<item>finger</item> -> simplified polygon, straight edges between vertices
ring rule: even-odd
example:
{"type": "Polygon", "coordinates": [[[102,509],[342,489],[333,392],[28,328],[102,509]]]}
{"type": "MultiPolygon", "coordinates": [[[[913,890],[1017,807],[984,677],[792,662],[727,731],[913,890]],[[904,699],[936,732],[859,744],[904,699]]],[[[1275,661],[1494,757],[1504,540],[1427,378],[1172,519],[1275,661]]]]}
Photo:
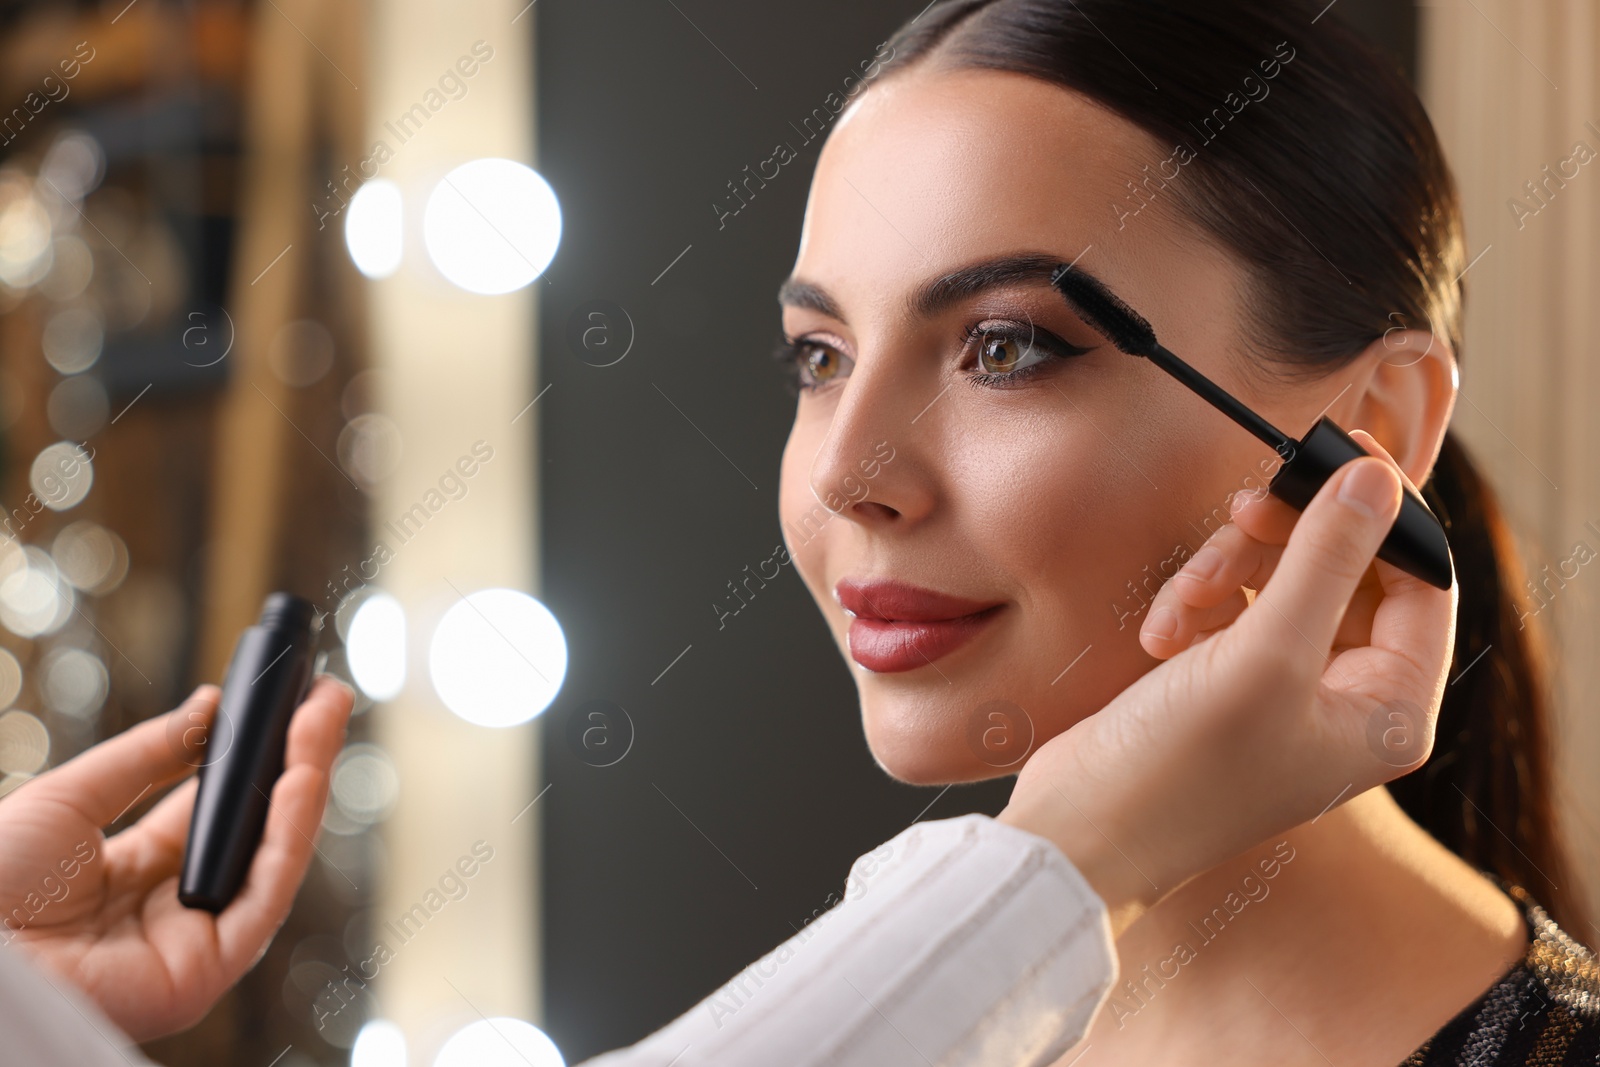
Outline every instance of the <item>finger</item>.
{"type": "MultiPolygon", "coordinates": [[[[1285,502],[1258,491],[1254,496],[1246,493],[1235,494],[1236,505],[1230,525],[1246,532],[1252,539],[1263,544],[1263,562],[1254,575],[1243,579],[1244,586],[1259,590],[1269,578],[1300,513],[1285,502]]],[[[1364,576],[1340,624],[1331,649],[1336,653],[1371,645],[1373,616],[1384,595],[1381,579],[1391,577],[1404,581],[1404,573],[1382,561],[1375,561],[1374,568],[1364,576]]],[[[1365,450],[1392,463],[1394,458],[1365,430],[1351,430],[1351,436],[1365,450]]],[[[1415,484],[1400,471],[1405,484],[1415,492],[1415,484]]],[[[1210,592],[1213,597],[1223,595],[1224,591],[1220,589],[1210,592]]],[[[1219,576],[1218,581],[1234,579],[1233,575],[1219,576]]],[[[1204,637],[1197,637],[1193,643],[1198,643],[1204,637]]]]}
{"type": "Polygon", "coordinates": [[[24,785],[37,798],[47,798],[70,806],[95,825],[105,827],[151,792],[192,772],[199,763],[207,725],[215,713],[221,689],[209,684],[199,686],[179,708],[145,721],[93,747],[24,785]]]}
{"type": "Polygon", "coordinates": [[[1401,477],[1390,461],[1365,456],[1343,464],[1316,494],[1296,524],[1274,574],[1256,599],[1271,610],[1250,612],[1256,626],[1264,627],[1267,641],[1308,642],[1325,657],[1356,588],[1400,510],[1401,477]]]}
{"type": "Polygon", "coordinates": [[[1212,619],[1212,610],[1227,601],[1236,588],[1227,584],[1227,576],[1238,569],[1237,555],[1253,551],[1248,539],[1230,524],[1213,533],[1201,548],[1186,560],[1178,572],[1158,589],[1140,632],[1141,645],[1153,656],[1166,658],[1185,649],[1200,626],[1200,619],[1212,619]]]}
{"type": "MultiPolygon", "coordinates": [[[[1375,572],[1385,601],[1391,596],[1410,595],[1429,588],[1442,595],[1430,598],[1436,602],[1431,606],[1425,605],[1420,609],[1425,612],[1438,611],[1440,603],[1455,603],[1449,592],[1433,587],[1398,567],[1381,560],[1375,560],[1375,572]]],[[[1369,433],[1360,429],[1349,432],[1352,438],[1373,454],[1387,461],[1395,470],[1408,490],[1420,497],[1420,490],[1384,447],[1369,433]]],[[[1456,583],[1452,582],[1451,593],[1455,590],[1456,583]]]]}
{"type": "Polygon", "coordinates": [[[1169,658],[1232,623],[1250,604],[1245,590],[1236,586],[1230,595],[1220,603],[1202,608],[1181,605],[1165,608],[1153,608],[1145,629],[1141,630],[1141,642],[1146,651],[1157,658],[1169,658]],[[1174,618],[1165,622],[1155,616],[1162,611],[1172,612],[1174,618]]]}
{"type": "MultiPolygon", "coordinates": [[[[1454,641],[1456,605],[1459,594],[1459,584],[1453,581],[1449,590],[1441,590],[1384,561],[1376,560],[1375,571],[1382,596],[1373,615],[1370,644],[1410,661],[1423,680],[1436,681],[1440,674],[1448,671],[1450,654],[1454,641]]],[[[1408,489],[1418,493],[1416,485],[1377,440],[1363,430],[1354,430],[1349,433],[1362,447],[1393,465],[1408,489]]]]}
{"type": "Polygon", "coordinates": [[[187,842],[188,829],[199,781],[192,777],[168,793],[135,824],[108,838],[105,843],[105,859],[109,892],[114,896],[127,894],[144,898],[163,881],[176,878],[180,873],[187,842]]]}
{"type": "Polygon", "coordinates": [[[1157,593],[1156,602],[1161,602],[1163,595],[1178,603],[1197,608],[1206,608],[1227,600],[1241,586],[1260,589],[1270,577],[1282,553],[1282,545],[1262,542],[1237,525],[1231,524],[1217,531],[1194,557],[1157,593]]]}
{"type": "Polygon", "coordinates": [[[1300,515],[1299,511],[1286,502],[1262,489],[1253,494],[1237,494],[1235,498],[1237,506],[1232,512],[1230,521],[1257,541],[1280,546],[1285,545],[1300,515]]]}
{"type": "Polygon", "coordinates": [[[141,850],[150,850],[159,861],[158,866],[170,866],[175,870],[186,846],[189,827],[199,783],[197,779],[190,779],[169,792],[148,812],[137,823],[108,839],[108,849],[117,849],[122,842],[137,843],[141,850]]]}
{"type": "Polygon", "coordinates": [[[1203,546],[1158,590],[1141,631],[1141,642],[1149,654],[1165,659],[1189,647],[1198,632],[1224,628],[1236,618],[1250,603],[1240,587],[1260,588],[1269,577],[1281,552],[1280,546],[1259,543],[1231,522],[1212,534],[1203,546]]]}
{"type": "Polygon", "coordinates": [[[1413,492],[1419,492],[1418,488],[1385,447],[1378,442],[1376,438],[1366,431],[1361,429],[1350,430],[1348,435],[1370,453],[1383,459],[1395,469],[1405,486],[1413,492]]]}
{"type": "Polygon", "coordinates": [[[217,932],[226,974],[237,975],[250,967],[286,917],[311,860],[327,797],[331,766],[342,747],[353,702],[353,691],[331,676],[322,676],[292,718],[287,741],[284,770],[272,791],[263,836],[239,894],[217,918],[217,932]]]}
{"type": "MultiPolygon", "coordinates": [[[[1229,506],[1233,509],[1229,520],[1260,542],[1279,545],[1285,545],[1301,513],[1286,502],[1270,494],[1262,487],[1252,491],[1235,493],[1229,506]]],[[[1359,429],[1349,431],[1351,437],[1365,450],[1392,463],[1408,488],[1416,493],[1417,487],[1397,464],[1390,453],[1368,432],[1359,429]]]]}

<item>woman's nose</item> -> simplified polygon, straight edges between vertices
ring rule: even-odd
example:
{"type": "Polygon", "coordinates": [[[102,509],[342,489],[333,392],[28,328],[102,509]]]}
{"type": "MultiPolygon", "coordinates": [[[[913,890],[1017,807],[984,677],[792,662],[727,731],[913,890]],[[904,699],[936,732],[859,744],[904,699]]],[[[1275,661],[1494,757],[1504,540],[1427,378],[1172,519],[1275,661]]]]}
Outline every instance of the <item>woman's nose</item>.
{"type": "Polygon", "coordinates": [[[850,377],[846,379],[810,471],[810,486],[816,499],[830,511],[859,522],[914,521],[929,512],[934,494],[923,450],[937,424],[937,406],[919,393],[941,395],[913,375],[889,373],[896,368],[870,364],[865,370],[859,361],[850,377]]]}

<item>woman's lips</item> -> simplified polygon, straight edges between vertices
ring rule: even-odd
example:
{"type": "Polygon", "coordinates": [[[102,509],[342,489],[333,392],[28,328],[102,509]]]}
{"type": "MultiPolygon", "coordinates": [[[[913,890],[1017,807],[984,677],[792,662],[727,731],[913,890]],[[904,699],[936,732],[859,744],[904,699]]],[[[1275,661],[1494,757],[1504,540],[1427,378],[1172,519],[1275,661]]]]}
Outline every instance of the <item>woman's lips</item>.
{"type": "Polygon", "coordinates": [[[861,666],[878,673],[906,671],[929,664],[973,638],[991,621],[1004,604],[960,597],[889,580],[865,581],[845,578],[836,585],[836,595],[842,607],[853,616],[847,637],[851,655],[861,666]]]}
{"type": "Polygon", "coordinates": [[[980,612],[948,620],[919,622],[882,620],[857,617],[852,620],[847,634],[851,657],[863,667],[878,673],[907,671],[929,664],[975,637],[1004,606],[996,605],[980,612]]]}

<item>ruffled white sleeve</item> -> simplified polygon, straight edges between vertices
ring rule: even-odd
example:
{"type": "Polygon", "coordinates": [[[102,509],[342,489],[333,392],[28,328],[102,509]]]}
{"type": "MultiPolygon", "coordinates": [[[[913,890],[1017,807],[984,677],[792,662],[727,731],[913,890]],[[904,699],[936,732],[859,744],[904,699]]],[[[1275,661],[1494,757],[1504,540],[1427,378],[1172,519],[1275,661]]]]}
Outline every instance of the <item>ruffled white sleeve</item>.
{"type": "Polygon", "coordinates": [[[673,1022],[634,1045],[586,1061],[581,1067],[898,1067],[1046,1067],[1080,1039],[1116,980],[1117,960],[1105,905],[1059,849],[1046,839],[981,814],[917,823],[853,863],[844,899],[673,1022]]]}
{"type": "Polygon", "coordinates": [[[68,982],[43,972],[15,948],[0,945],[0,1006],[5,1016],[0,1021],[0,1063],[52,1067],[155,1067],[130,1039],[102,1014],[100,1009],[68,982]]]}

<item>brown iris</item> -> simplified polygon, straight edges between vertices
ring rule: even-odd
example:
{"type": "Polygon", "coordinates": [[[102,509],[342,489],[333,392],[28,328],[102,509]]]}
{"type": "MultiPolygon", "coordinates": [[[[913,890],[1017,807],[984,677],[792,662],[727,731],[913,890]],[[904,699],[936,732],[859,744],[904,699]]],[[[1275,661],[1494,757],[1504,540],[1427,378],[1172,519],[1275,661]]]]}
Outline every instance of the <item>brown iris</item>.
{"type": "Polygon", "coordinates": [[[807,357],[807,366],[812,379],[820,383],[829,380],[839,369],[839,360],[837,354],[827,347],[818,345],[811,345],[807,357]]]}
{"type": "Polygon", "coordinates": [[[1027,352],[1029,347],[1017,339],[1000,335],[994,335],[984,340],[979,351],[979,365],[990,373],[1006,373],[1013,370],[1027,352]]]}

